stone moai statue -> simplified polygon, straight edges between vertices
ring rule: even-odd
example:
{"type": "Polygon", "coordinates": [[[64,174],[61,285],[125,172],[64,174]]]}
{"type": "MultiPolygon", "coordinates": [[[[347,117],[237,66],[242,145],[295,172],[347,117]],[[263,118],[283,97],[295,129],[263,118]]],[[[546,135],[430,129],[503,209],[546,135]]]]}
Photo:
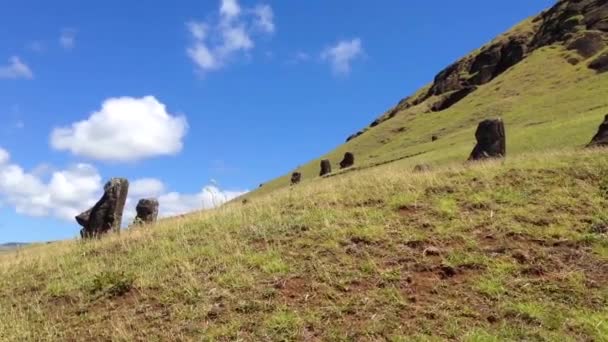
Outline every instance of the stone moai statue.
{"type": "Polygon", "coordinates": [[[136,223],[145,224],[151,224],[155,223],[158,217],[159,207],[159,203],[157,199],[153,198],[147,199],[141,199],[138,203],[136,207],[137,217],[136,215],[135,221],[136,223]]]}
{"type": "Polygon", "coordinates": [[[75,218],[79,225],[83,227],[80,232],[82,238],[90,238],[99,237],[111,231],[120,232],[123,212],[128,192],[129,184],[128,180],[123,178],[113,178],[104,185],[104,193],[100,200],[90,209],[80,214],[75,218]]]}
{"type": "Polygon", "coordinates": [[[350,152],[346,152],[343,159],[340,163],[340,165],[341,169],[348,168],[353,166],[355,162],[354,154],[350,152]]]}
{"type": "Polygon", "coordinates": [[[302,176],[300,172],[295,172],[292,174],[291,181],[291,185],[295,185],[299,183],[300,183],[301,179],[302,176]]]}
{"type": "Polygon", "coordinates": [[[591,141],[587,146],[588,147],[604,147],[608,146],[608,115],[606,115],[602,124],[600,124],[597,134],[593,137],[591,141]]]}
{"type": "Polygon", "coordinates": [[[327,160],[322,160],[320,164],[320,176],[324,176],[331,173],[332,171],[331,163],[330,160],[329,160],[325,159],[327,160]]]}
{"type": "Polygon", "coordinates": [[[476,131],[475,135],[477,142],[468,160],[470,161],[481,160],[491,158],[502,158],[506,156],[506,139],[504,125],[503,121],[500,119],[490,119],[480,122],[476,131]]]}

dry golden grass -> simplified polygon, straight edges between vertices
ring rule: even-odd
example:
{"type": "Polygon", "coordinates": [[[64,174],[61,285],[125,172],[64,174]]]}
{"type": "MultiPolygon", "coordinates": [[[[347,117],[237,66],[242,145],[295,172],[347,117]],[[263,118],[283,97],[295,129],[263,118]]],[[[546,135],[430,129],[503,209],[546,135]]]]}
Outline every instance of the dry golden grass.
{"type": "Polygon", "coordinates": [[[571,150],[546,154],[531,154],[496,162],[447,165],[429,173],[415,174],[394,164],[306,183],[252,199],[247,203],[234,202],[217,209],[163,221],[157,226],[134,230],[95,241],[68,241],[27,248],[0,257],[0,340],[13,341],[100,341],[299,340],[442,340],[485,341],[508,340],[608,340],[608,237],[604,230],[608,223],[608,152],[571,150]]]}

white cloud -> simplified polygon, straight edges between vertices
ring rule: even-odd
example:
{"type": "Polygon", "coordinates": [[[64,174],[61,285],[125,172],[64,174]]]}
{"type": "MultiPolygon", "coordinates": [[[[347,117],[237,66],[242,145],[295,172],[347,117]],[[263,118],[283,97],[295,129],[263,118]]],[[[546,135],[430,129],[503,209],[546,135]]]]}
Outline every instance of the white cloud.
{"type": "Polygon", "coordinates": [[[261,4],[256,6],[253,10],[256,16],[255,23],[256,26],[263,31],[269,33],[273,33],[275,30],[274,17],[274,13],[270,5],[265,4],[261,4]]]}
{"type": "Polygon", "coordinates": [[[62,47],[67,50],[73,49],[75,47],[76,41],[76,35],[77,31],[74,29],[67,28],[62,30],[59,38],[59,42],[62,47]]]}
{"type": "Polygon", "coordinates": [[[193,194],[182,194],[175,192],[170,192],[159,197],[160,209],[161,216],[173,216],[199,210],[214,208],[245,193],[244,191],[223,191],[214,185],[210,185],[203,188],[200,192],[193,194]]]}
{"type": "Polygon", "coordinates": [[[190,46],[187,50],[188,55],[195,63],[200,69],[205,70],[212,70],[221,67],[216,58],[206,45],[200,42],[196,42],[191,48],[190,46]]]}
{"type": "Polygon", "coordinates": [[[10,154],[5,150],[1,148],[0,149],[0,165],[4,165],[6,163],[10,160],[10,154]]]}
{"type": "Polygon", "coordinates": [[[32,216],[51,216],[72,222],[75,215],[95,204],[95,198],[101,187],[101,178],[93,166],[86,164],[77,164],[65,170],[54,172],[47,184],[34,174],[26,171],[18,165],[9,163],[10,156],[5,150],[0,149],[1,160],[0,165],[0,198],[2,202],[14,206],[16,213],[32,216]]]}
{"type": "MultiPolygon", "coordinates": [[[[11,162],[9,153],[0,147],[0,202],[12,206],[16,212],[23,215],[39,217],[54,217],[74,224],[75,230],[78,229],[74,217],[93,206],[101,197],[103,190],[102,178],[96,169],[90,164],[78,164],[63,170],[53,172],[50,178],[46,183],[33,172],[27,172],[20,166],[11,162]]],[[[189,194],[184,194],[176,192],[166,192],[163,182],[154,178],[143,178],[131,182],[125,211],[123,224],[128,225],[133,219],[135,215],[135,206],[140,198],[155,197],[159,199],[161,217],[173,216],[198,210],[214,208],[246,192],[242,191],[220,190],[215,184],[204,187],[200,192],[189,194]]]]}
{"type": "Polygon", "coordinates": [[[350,74],[352,62],[363,54],[363,49],[361,39],[356,38],[349,41],[341,41],[326,49],[321,54],[321,58],[329,62],[334,73],[339,74],[350,74]]]}
{"type": "Polygon", "coordinates": [[[186,24],[187,27],[194,38],[194,39],[199,40],[204,40],[206,39],[209,28],[207,24],[201,22],[191,21],[186,24]]]}
{"type": "Polygon", "coordinates": [[[271,7],[267,5],[259,5],[251,10],[242,10],[237,0],[222,0],[219,11],[219,20],[206,22],[192,21],[185,24],[192,38],[192,44],[186,48],[186,53],[201,72],[206,72],[220,69],[240,53],[246,53],[256,47],[253,37],[256,32],[264,34],[272,33],[275,29],[273,12],[271,7]]]}
{"type": "Polygon", "coordinates": [[[156,197],[163,193],[165,189],[164,184],[160,180],[152,178],[142,178],[144,179],[139,179],[131,183],[129,189],[129,195],[132,197],[141,199],[147,197],[156,197]]]}
{"type": "Polygon", "coordinates": [[[217,207],[247,192],[246,191],[232,190],[222,190],[213,182],[209,185],[202,188],[199,192],[193,193],[165,192],[166,188],[162,181],[152,178],[146,178],[133,181],[130,185],[124,216],[124,225],[130,224],[133,220],[136,214],[135,207],[140,199],[145,198],[157,198],[159,202],[159,217],[169,217],[189,213],[194,211],[210,209],[217,207]]]}
{"type": "Polygon", "coordinates": [[[9,60],[9,64],[4,66],[0,66],[0,79],[17,79],[21,78],[26,79],[31,79],[34,77],[32,72],[28,65],[21,61],[19,57],[13,55],[9,60]]]}
{"type": "Polygon", "coordinates": [[[140,160],[145,158],[163,155],[173,155],[181,151],[183,144],[182,140],[187,133],[187,122],[185,117],[173,115],[167,111],[166,106],[151,95],[141,98],[124,97],[118,98],[111,98],[104,101],[100,110],[92,114],[88,119],[74,123],[69,127],[55,128],[51,135],[51,146],[58,150],[68,150],[74,154],[100,160],[126,162],[140,160]]]}
{"type": "Polygon", "coordinates": [[[239,5],[237,0],[222,0],[221,3],[220,8],[220,12],[221,16],[228,19],[232,19],[237,17],[240,15],[241,11],[240,5],[239,5]]]}

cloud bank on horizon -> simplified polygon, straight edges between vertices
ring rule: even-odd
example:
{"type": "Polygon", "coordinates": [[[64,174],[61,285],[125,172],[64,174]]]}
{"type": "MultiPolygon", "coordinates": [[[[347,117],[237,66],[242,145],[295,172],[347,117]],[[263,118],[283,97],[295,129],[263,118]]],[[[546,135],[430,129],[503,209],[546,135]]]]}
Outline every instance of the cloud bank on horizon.
{"type": "MultiPolygon", "coordinates": [[[[34,171],[28,172],[18,165],[12,162],[9,152],[0,147],[0,205],[11,205],[18,214],[36,217],[52,217],[76,224],[73,217],[94,205],[103,193],[102,177],[93,165],[82,163],[74,165],[66,169],[52,172],[50,180],[46,181],[34,171]]],[[[160,203],[160,216],[165,217],[178,215],[198,210],[209,209],[216,207],[247,192],[235,190],[223,191],[215,185],[206,186],[196,193],[186,194],[175,192],[167,192],[164,183],[160,180],[152,178],[136,179],[131,182],[123,224],[128,224],[135,217],[135,206],[140,198],[157,197],[160,203]]]]}

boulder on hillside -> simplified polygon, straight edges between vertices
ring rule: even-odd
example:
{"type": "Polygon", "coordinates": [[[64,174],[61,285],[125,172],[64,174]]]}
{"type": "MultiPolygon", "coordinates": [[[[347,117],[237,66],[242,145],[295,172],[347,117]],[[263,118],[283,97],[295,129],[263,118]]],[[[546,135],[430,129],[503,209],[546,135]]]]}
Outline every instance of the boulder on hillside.
{"type": "Polygon", "coordinates": [[[501,119],[489,119],[481,122],[478,126],[475,135],[477,142],[468,160],[472,161],[477,160],[481,160],[491,158],[501,158],[506,156],[506,139],[505,135],[504,124],[501,119]]]}
{"type": "Polygon", "coordinates": [[[136,215],[135,222],[137,223],[146,224],[150,224],[155,223],[158,217],[159,207],[159,203],[157,199],[153,198],[147,199],[141,199],[138,203],[136,207],[137,217],[136,215]]]}
{"type": "Polygon", "coordinates": [[[595,135],[591,141],[587,146],[588,147],[603,147],[608,146],[608,115],[606,115],[602,124],[600,124],[597,134],[595,135]]]}
{"type": "Polygon", "coordinates": [[[300,183],[301,179],[302,176],[300,172],[293,172],[291,178],[291,185],[295,185],[299,183],[300,183]]]}
{"type": "Polygon", "coordinates": [[[598,73],[603,73],[608,71],[608,52],[605,52],[599,56],[593,60],[592,60],[588,66],[590,69],[594,70],[598,73]]]}
{"type": "Polygon", "coordinates": [[[413,171],[417,173],[429,172],[432,171],[432,167],[430,165],[426,164],[419,164],[414,167],[413,171]]]}
{"type": "Polygon", "coordinates": [[[123,212],[128,192],[129,183],[127,179],[121,178],[113,178],[104,185],[104,193],[100,200],[90,209],[76,216],[76,221],[83,227],[80,232],[82,238],[93,238],[98,237],[110,231],[119,232],[121,225],[123,212]]]}
{"type": "Polygon", "coordinates": [[[346,152],[343,159],[340,163],[340,168],[343,169],[348,168],[353,166],[355,162],[354,155],[354,154],[350,152],[346,152]]]}
{"type": "Polygon", "coordinates": [[[322,160],[320,163],[320,175],[321,177],[331,173],[332,171],[331,163],[330,160],[329,160],[325,159],[327,160],[322,160]]]}

